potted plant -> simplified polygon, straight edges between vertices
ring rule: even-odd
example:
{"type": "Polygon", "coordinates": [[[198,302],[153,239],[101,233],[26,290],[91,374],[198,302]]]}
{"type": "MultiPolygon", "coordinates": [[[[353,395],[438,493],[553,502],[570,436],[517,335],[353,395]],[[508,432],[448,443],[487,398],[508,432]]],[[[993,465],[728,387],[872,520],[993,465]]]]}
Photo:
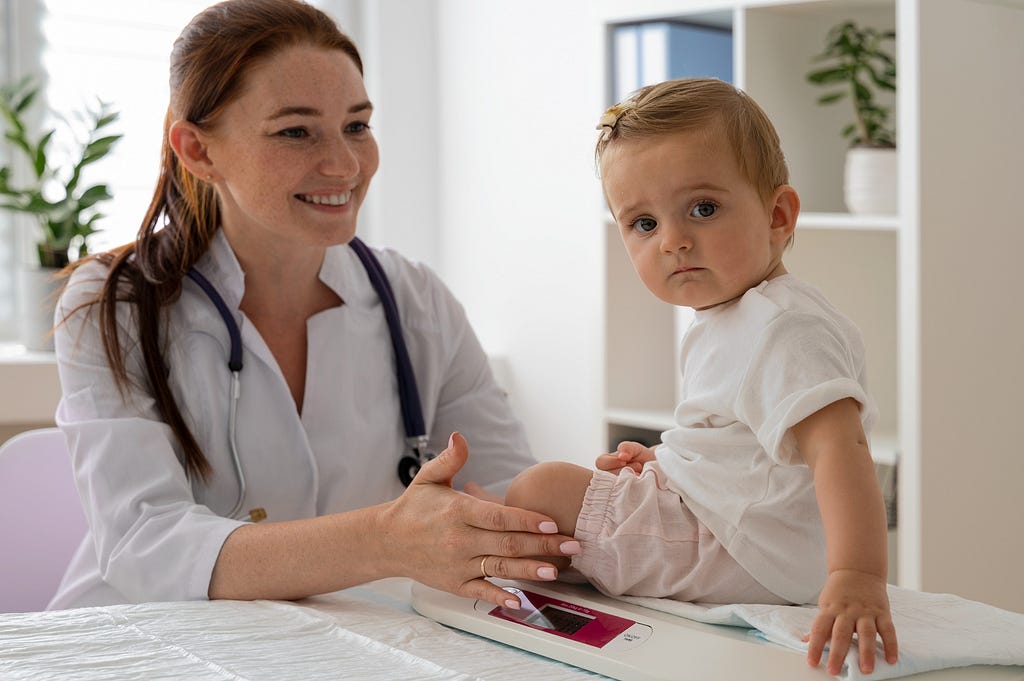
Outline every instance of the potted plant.
{"type": "Polygon", "coordinates": [[[87,236],[97,231],[96,224],[103,216],[97,209],[98,203],[113,198],[106,184],[82,185],[82,170],[108,154],[122,135],[106,132],[119,116],[101,101],[80,115],[85,128],[84,139],[76,139],[77,148],[66,153],[55,153],[54,137],[58,130],[50,129],[37,138],[31,132],[25,115],[42,90],[30,77],[14,84],[0,87],[0,111],[7,141],[26,159],[32,179],[23,183],[16,183],[12,166],[0,166],[0,208],[34,216],[39,229],[35,250],[38,260],[35,267],[21,270],[18,288],[23,342],[31,349],[49,348],[48,330],[52,324],[52,293],[54,289],[54,273],[88,252],[87,236]]]}
{"type": "Polygon", "coordinates": [[[825,50],[812,59],[819,66],[807,74],[807,80],[813,84],[833,88],[816,101],[825,106],[848,98],[852,102],[855,119],[842,129],[842,134],[850,143],[846,158],[844,190],[847,207],[853,213],[893,214],[897,212],[897,164],[895,131],[890,122],[891,108],[879,102],[878,96],[881,91],[896,92],[896,64],[884,44],[895,39],[895,31],[881,31],[868,27],[859,27],[854,21],[845,21],[831,28],[826,38],[825,50]]]}

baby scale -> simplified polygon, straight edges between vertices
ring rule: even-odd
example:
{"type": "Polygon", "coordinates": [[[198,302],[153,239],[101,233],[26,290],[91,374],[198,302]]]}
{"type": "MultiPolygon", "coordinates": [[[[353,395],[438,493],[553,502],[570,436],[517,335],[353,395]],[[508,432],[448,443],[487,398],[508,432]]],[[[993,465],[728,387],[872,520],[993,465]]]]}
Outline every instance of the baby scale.
{"type": "MultiPolygon", "coordinates": [[[[761,681],[824,681],[831,679],[822,666],[816,669],[807,666],[804,655],[767,642],[748,629],[702,623],[606,597],[587,585],[521,582],[491,578],[492,582],[519,596],[524,608],[514,611],[482,601],[463,598],[413,582],[411,603],[417,612],[440,623],[622,681],[734,681],[745,678],[761,681]]],[[[978,681],[982,679],[1024,680],[1019,667],[976,666],[943,669],[912,675],[914,681],[978,681]]]]}
{"type": "Polygon", "coordinates": [[[768,643],[754,636],[749,629],[700,623],[606,597],[589,586],[511,581],[494,578],[490,581],[517,595],[524,606],[519,611],[505,608],[483,601],[463,598],[416,583],[412,586],[412,606],[421,614],[443,624],[623,681],[706,681],[716,679],[758,679],[762,681],[822,681],[829,678],[821,669],[809,669],[803,656],[768,643]]]}

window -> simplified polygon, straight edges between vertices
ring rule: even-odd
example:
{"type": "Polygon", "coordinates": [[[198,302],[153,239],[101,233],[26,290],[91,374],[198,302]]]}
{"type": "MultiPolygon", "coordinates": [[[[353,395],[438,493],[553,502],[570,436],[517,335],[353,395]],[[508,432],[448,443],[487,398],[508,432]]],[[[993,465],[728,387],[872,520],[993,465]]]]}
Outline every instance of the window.
{"type": "MultiPolygon", "coordinates": [[[[100,205],[104,217],[98,226],[102,231],[89,238],[90,251],[97,252],[132,240],[144,215],[158,175],[162,129],[168,101],[168,57],[176,37],[191,18],[217,0],[90,0],[0,0],[0,82],[10,83],[28,75],[45,76],[45,101],[49,110],[69,114],[95,105],[97,97],[111,104],[121,117],[109,131],[124,134],[112,153],[83,172],[83,182],[106,182],[115,198],[100,205]]],[[[31,262],[35,237],[27,236],[33,226],[30,218],[0,210],[0,343],[17,341],[16,272],[23,262],[31,262]]],[[[312,4],[349,15],[350,3],[313,0],[312,4]]],[[[12,155],[0,136],[0,161],[8,162],[12,155]]],[[[47,127],[63,127],[45,119],[41,123],[47,127]]]]}
{"type": "MultiPolygon", "coordinates": [[[[115,198],[100,207],[106,217],[99,223],[102,231],[91,238],[90,250],[101,250],[133,239],[148,203],[158,172],[161,134],[168,98],[168,55],[175,38],[187,22],[213,0],[151,0],[143,5],[134,0],[41,0],[37,3],[0,0],[0,79],[7,83],[27,75],[47,74],[45,97],[50,110],[71,114],[95,103],[97,97],[112,104],[121,117],[111,130],[124,134],[112,154],[87,169],[84,181],[106,181],[115,198]],[[38,15],[28,15],[38,5],[38,15]]],[[[6,211],[0,212],[0,341],[16,340],[14,300],[15,271],[20,261],[27,260],[32,239],[17,238],[12,227],[12,215],[6,211]]],[[[10,150],[0,148],[0,158],[10,159],[10,150]]],[[[43,121],[47,127],[55,125],[53,120],[43,121]]]]}

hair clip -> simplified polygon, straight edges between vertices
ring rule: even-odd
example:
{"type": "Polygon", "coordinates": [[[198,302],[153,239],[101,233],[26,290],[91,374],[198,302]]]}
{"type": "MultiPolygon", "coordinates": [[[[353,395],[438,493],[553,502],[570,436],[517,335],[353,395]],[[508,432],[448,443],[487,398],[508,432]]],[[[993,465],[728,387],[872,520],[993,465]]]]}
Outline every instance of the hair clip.
{"type": "Polygon", "coordinates": [[[614,130],[620,117],[629,109],[635,106],[632,100],[625,100],[625,101],[615,104],[607,108],[600,118],[596,129],[602,131],[601,142],[607,141],[614,130]]]}

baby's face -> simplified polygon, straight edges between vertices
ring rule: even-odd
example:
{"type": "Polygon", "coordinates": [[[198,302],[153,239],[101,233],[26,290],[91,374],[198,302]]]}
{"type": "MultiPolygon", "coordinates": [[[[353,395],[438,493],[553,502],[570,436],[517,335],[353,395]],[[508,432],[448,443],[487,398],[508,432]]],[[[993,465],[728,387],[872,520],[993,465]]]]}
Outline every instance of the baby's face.
{"type": "Polygon", "coordinates": [[[785,272],[780,262],[785,238],[772,229],[773,211],[759,196],[754,186],[744,178],[724,135],[713,130],[683,132],[637,140],[612,142],[602,154],[601,169],[606,197],[633,265],[646,286],[659,298],[673,304],[702,310],[732,300],[766,279],[785,272]]]}

